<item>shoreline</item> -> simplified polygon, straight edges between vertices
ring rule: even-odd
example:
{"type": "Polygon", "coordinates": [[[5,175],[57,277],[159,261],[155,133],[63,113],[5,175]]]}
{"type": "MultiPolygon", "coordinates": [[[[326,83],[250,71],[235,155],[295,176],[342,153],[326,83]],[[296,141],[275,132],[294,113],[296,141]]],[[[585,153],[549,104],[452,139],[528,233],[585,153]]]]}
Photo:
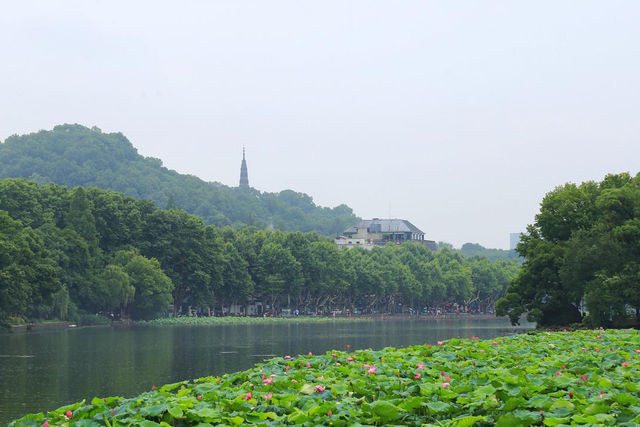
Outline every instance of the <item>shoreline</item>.
{"type": "Polygon", "coordinates": [[[392,314],[339,316],[314,316],[282,317],[247,317],[235,316],[213,317],[194,317],[160,318],[147,321],[139,321],[123,320],[113,321],[109,324],[87,325],[77,325],[72,322],[64,321],[41,323],[33,323],[22,325],[12,325],[6,332],[0,331],[0,334],[11,333],[27,333],[69,329],[79,329],[101,327],[121,328],[140,327],[185,326],[200,326],[260,324],[281,323],[310,323],[380,321],[395,320],[440,320],[466,318],[481,319],[491,319],[501,317],[490,313],[445,313],[437,315],[430,314],[426,315],[392,314]]]}
{"type": "Polygon", "coordinates": [[[490,319],[496,318],[495,314],[483,313],[478,314],[456,313],[449,313],[437,315],[407,315],[401,314],[395,315],[391,314],[371,315],[337,316],[309,316],[287,317],[246,317],[236,316],[214,317],[189,317],[167,318],[154,319],[149,321],[132,322],[132,326],[175,326],[222,325],[262,324],[277,323],[314,323],[337,322],[379,321],[394,320],[441,320],[457,318],[490,319]]]}
{"type": "Polygon", "coordinates": [[[0,333],[24,333],[39,332],[49,330],[76,329],[92,327],[105,327],[124,328],[141,326],[145,327],[154,326],[178,326],[221,325],[229,325],[283,323],[289,322],[294,323],[315,323],[335,321],[339,322],[362,321],[409,320],[443,320],[449,318],[463,318],[488,319],[498,317],[493,314],[487,313],[470,314],[466,313],[447,313],[438,315],[415,315],[397,314],[338,316],[309,316],[287,317],[243,317],[239,316],[209,317],[194,317],[160,318],[147,321],[113,321],[109,324],[89,325],[77,325],[71,322],[65,321],[42,323],[33,323],[22,325],[11,325],[8,331],[0,333]]]}

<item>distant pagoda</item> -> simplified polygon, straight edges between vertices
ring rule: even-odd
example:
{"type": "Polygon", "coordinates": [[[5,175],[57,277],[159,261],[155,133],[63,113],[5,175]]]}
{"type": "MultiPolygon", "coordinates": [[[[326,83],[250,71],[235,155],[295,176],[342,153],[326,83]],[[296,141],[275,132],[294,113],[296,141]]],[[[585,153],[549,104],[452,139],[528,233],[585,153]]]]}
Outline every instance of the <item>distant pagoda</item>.
{"type": "Polygon", "coordinates": [[[245,149],[243,146],[243,157],[241,165],[240,177],[239,186],[241,188],[247,188],[249,187],[248,174],[246,161],[245,156],[245,149]]]}

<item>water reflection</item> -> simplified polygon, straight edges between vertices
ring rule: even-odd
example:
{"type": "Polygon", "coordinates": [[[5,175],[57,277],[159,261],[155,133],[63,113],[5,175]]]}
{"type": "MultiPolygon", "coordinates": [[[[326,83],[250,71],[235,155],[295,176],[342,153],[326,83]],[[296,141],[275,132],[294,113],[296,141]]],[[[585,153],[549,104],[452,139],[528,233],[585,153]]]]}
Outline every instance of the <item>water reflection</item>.
{"type": "Polygon", "coordinates": [[[429,343],[454,337],[470,337],[476,335],[482,338],[490,338],[533,328],[532,324],[523,323],[519,328],[512,328],[506,319],[471,317],[431,319],[398,319],[361,322],[300,323],[224,326],[144,328],[130,329],[92,328],[0,335],[0,426],[26,413],[54,409],[65,404],[98,396],[131,396],[156,385],[209,375],[217,375],[249,368],[270,355],[300,354],[309,352],[322,353],[331,349],[345,349],[348,343],[352,349],[395,347],[429,343]]]}

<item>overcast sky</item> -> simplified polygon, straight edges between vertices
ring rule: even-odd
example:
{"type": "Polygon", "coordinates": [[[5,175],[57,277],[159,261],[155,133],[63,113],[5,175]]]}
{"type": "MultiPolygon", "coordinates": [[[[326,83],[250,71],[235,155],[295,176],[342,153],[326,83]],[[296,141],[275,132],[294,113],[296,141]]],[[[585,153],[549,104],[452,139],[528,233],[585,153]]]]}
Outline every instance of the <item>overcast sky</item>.
{"type": "Polygon", "coordinates": [[[543,195],[561,183],[600,180],[608,173],[640,171],[640,1],[625,1],[291,1],[44,1],[4,2],[0,7],[0,139],[71,122],[125,134],[142,155],[160,158],[168,168],[232,186],[238,185],[242,146],[246,146],[250,185],[271,192],[287,189],[308,193],[321,206],[349,205],[360,217],[396,217],[410,220],[433,240],[508,248],[510,232],[523,231],[534,219],[543,195]]]}

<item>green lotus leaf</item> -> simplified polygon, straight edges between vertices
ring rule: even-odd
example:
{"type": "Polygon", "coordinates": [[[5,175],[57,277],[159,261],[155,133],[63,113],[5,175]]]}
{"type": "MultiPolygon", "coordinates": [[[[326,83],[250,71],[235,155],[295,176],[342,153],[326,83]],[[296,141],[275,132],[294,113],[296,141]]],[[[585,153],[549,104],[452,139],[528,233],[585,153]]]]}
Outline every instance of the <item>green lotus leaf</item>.
{"type": "Polygon", "coordinates": [[[437,401],[435,402],[429,402],[427,403],[427,407],[433,412],[437,414],[446,413],[450,411],[452,407],[449,403],[437,401]]]}
{"type": "Polygon", "coordinates": [[[394,420],[398,418],[399,413],[399,409],[395,405],[388,401],[384,400],[377,400],[371,404],[373,414],[380,418],[382,422],[386,422],[394,420]]]}
{"type": "Polygon", "coordinates": [[[530,425],[512,414],[505,414],[500,417],[495,425],[498,427],[524,427],[530,425]]]}
{"type": "Polygon", "coordinates": [[[603,402],[594,402],[585,408],[582,412],[586,415],[593,415],[603,413],[605,413],[609,411],[610,407],[607,403],[603,402]]]}

